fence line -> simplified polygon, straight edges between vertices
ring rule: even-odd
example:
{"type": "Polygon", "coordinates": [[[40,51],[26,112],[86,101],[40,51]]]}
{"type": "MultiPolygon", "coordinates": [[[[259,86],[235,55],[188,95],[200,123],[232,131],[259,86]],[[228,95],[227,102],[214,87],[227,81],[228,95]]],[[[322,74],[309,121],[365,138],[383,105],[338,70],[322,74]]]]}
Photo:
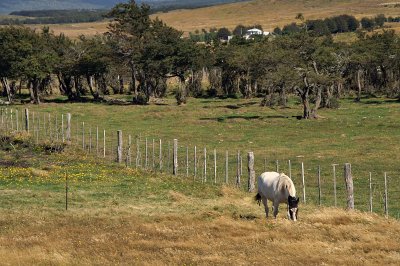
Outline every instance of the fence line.
{"type": "Polygon", "coordinates": [[[125,132],[127,138],[122,138],[122,131],[113,131],[106,136],[106,129],[81,121],[73,121],[70,113],[65,114],[35,113],[27,109],[24,110],[1,108],[1,129],[2,133],[20,132],[24,131],[31,135],[36,143],[45,142],[61,142],[78,148],[87,153],[91,153],[94,146],[92,139],[92,129],[96,128],[96,157],[109,158],[111,162],[124,163],[128,167],[132,166],[131,157],[135,156],[135,167],[149,170],[166,172],[185,178],[192,176],[193,180],[211,184],[225,184],[235,186],[243,190],[254,191],[256,183],[255,173],[261,169],[265,171],[277,170],[288,174],[300,189],[298,192],[304,204],[314,204],[328,206],[345,206],[349,209],[355,208],[392,216],[399,215],[400,211],[398,181],[392,183],[390,176],[386,173],[380,178],[373,177],[371,173],[364,178],[353,179],[350,164],[344,164],[344,181],[338,182],[336,167],[340,164],[331,164],[331,170],[327,171],[320,165],[307,165],[303,162],[294,162],[288,159],[286,164],[268,157],[270,164],[276,164],[275,168],[267,165],[267,157],[263,154],[256,153],[249,151],[247,158],[241,155],[240,149],[236,153],[231,153],[227,150],[222,151],[213,146],[211,152],[207,153],[208,147],[204,147],[203,154],[198,154],[197,145],[190,146],[181,144],[177,139],[173,139],[173,150],[170,140],[164,141],[160,138],[158,148],[155,143],[156,136],[146,136],[136,135],[136,145],[132,144],[131,135],[125,132]],[[248,169],[248,174],[243,174],[243,162],[248,169]],[[314,173],[317,172],[317,179],[310,178],[310,173],[314,173]],[[229,175],[236,172],[236,178],[229,179],[229,175]],[[152,142],[149,151],[148,142],[149,137],[152,142]],[[197,180],[199,168],[202,178],[197,180]],[[366,191],[364,196],[361,192],[361,187],[366,191]],[[142,164],[142,154],[146,155],[142,164]],[[103,130],[103,134],[99,134],[99,130],[103,130]],[[247,188],[241,185],[247,183],[247,188]],[[102,147],[98,144],[102,142],[102,147]],[[389,209],[389,199],[391,204],[389,209]],[[163,153],[166,148],[167,152],[163,153]]]}

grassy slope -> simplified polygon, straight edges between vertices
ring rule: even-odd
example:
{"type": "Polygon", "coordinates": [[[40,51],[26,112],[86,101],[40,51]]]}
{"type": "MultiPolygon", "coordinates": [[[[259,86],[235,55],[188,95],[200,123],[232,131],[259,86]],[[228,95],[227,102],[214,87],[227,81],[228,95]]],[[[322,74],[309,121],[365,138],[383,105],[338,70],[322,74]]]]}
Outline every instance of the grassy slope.
{"type": "Polygon", "coordinates": [[[105,164],[72,149],[67,149],[63,154],[46,155],[38,149],[33,150],[16,145],[16,150],[5,151],[9,148],[5,143],[0,151],[1,164],[14,164],[13,168],[3,169],[0,179],[0,251],[1,263],[6,265],[25,264],[109,264],[115,263],[149,265],[174,264],[264,264],[267,260],[279,265],[297,263],[310,264],[396,264],[400,258],[400,222],[358,212],[349,213],[339,209],[329,208],[317,209],[311,205],[301,206],[300,221],[294,224],[284,218],[283,206],[278,220],[265,220],[262,208],[253,203],[252,195],[227,187],[215,186],[155,173],[140,172],[111,164],[105,164]],[[70,204],[68,212],[64,212],[64,172],[69,171],[70,204]]]}
{"type": "MultiPolygon", "coordinates": [[[[256,0],[247,2],[222,5],[191,10],[178,10],[165,13],[154,14],[153,17],[158,17],[164,21],[169,25],[185,32],[210,28],[211,27],[227,27],[232,29],[240,23],[248,25],[255,24],[261,24],[264,28],[264,30],[271,31],[277,26],[281,26],[293,22],[296,14],[303,13],[306,19],[310,19],[323,18],[340,14],[351,14],[359,18],[366,16],[373,16],[382,13],[388,16],[398,16],[400,9],[397,7],[380,5],[383,1],[375,0],[367,0],[363,1],[357,0],[340,1],[318,0],[305,1],[291,0],[256,0]]],[[[69,24],[63,25],[49,25],[57,33],[63,32],[69,36],[73,37],[77,37],[81,34],[92,34],[106,32],[108,23],[102,22],[96,23],[69,24]]],[[[39,29],[41,26],[32,26],[39,29]]]]}
{"type": "MultiPolygon", "coordinates": [[[[214,175],[212,150],[217,149],[217,182],[222,183],[225,177],[225,151],[229,151],[229,180],[233,184],[236,171],[236,154],[239,149],[244,157],[243,170],[246,174],[246,155],[248,151],[255,151],[255,166],[256,174],[276,168],[275,161],[279,160],[279,170],[288,173],[287,160],[291,159],[293,179],[296,185],[300,186],[301,161],[305,163],[307,198],[309,202],[317,203],[317,180],[316,176],[318,164],[322,166],[322,203],[333,205],[332,163],[340,164],[337,169],[339,206],[345,206],[344,185],[342,181],[342,165],[347,162],[351,163],[355,179],[356,201],[357,209],[368,210],[368,173],[372,172],[374,187],[374,212],[383,213],[383,173],[387,171],[389,178],[390,214],[398,218],[400,211],[399,144],[400,140],[399,121],[399,102],[387,99],[364,99],[357,105],[350,99],[343,100],[340,110],[319,110],[323,119],[306,121],[297,120],[295,116],[301,114],[301,107],[293,99],[287,109],[259,108],[259,99],[242,100],[190,99],[189,104],[181,107],[176,106],[173,99],[167,99],[162,104],[146,106],[115,106],[96,104],[62,104],[52,103],[39,106],[26,106],[35,112],[40,111],[43,127],[43,117],[52,114],[52,124],[54,128],[54,115],[58,113],[58,124],[62,113],[71,112],[73,116],[73,136],[81,146],[82,132],[82,122],[85,122],[86,145],[88,143],[90,127],[93,137],[98,126],[101,134],[103,129],[107,129],[107,154],[116,149],[116,130],[122,129],[126,148],[128,134],[132,135],[133,142],[132,153],[134,165],[136,154],[136,138],[140,136],[140,148],[144,165],[145,137],[149,140],[149,166],[152,160],[152,139],[156,141],[155,149],[156,165],[159,152],[158,139],[163,139],[164,168],[168,168],[168,144],[176,137],[179,141],[179,172],[185,174],[186,147],[189,147],[189,173],[193,174],[194,144],[198,147],[198,177],[203,176],[203,148],[207,146],[208,152],[207,176],[209,181],[214,179],[214,175]]],[[[102,136],[99,143],[102,149],[102,136]]]]}

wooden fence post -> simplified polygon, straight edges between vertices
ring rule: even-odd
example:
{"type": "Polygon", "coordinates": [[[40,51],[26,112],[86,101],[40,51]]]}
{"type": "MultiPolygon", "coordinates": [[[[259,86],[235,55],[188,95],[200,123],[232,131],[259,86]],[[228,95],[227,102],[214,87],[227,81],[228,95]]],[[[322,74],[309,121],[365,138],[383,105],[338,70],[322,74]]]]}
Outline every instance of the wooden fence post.
{"type": "Polygon", "coordinates": [[[13,109],[10,110],[10,115],[11,129],[13,132],[14,128],[13,113],[13,109]]]}
{"type": "Polygon", "coordinates": [[[373,201],[372,186],[372,174],[370,171],[369,176],[369,210],[372,214],[373,210],[373,201]]]}
{"type": "Polygon", "coordinates": [[[347,197],[347,209],[350,210],[354,210],[354,198],[353,183],[353,179],[351,171],[351,164],[347,163],[346,163],[344,167],[344,176],[346,185],[347,197]]]}
{"type": "Polygon", "coordinates": [[[25,109],[25,132],[26,130],[29,134],[29,110],[27,109],[25,109]]]}
{"type": "Polygon", "coordinates": [[[291,164],[291,160],[288,160],[289,175],[289,178],[293,180],[292,177],[291,164]]]}
{"type": "Polygon", "coordinates": [[[254,161],[254,152],[249,152],[248,155],[248,171],[249,175],[248,184],[248,192],[254,192],[255,190],[255,178],[254,161]]]}
{"type": "Polygon", "coordinates": [[[225,183],[228,184],[229,178],[228,180],[229,176],[228,173],[229,175],[228,167],[229,169],[229,155],[227,150],[225,156],[226,157],[225,160],[225,183]]]}
{"type": "Polygon", "coordinates": [[[177,175],[178,173],[178,141],[179,140],[175,139],[173,141],[173,175],[177,175]]]}
{"type": "Polygon", "coordinates": [[[138,168],[140,164],[140,140],[138,136],[136,139],[136,168],[138,168]]]}
{"type": "Polygon", "coordinates": [[[19,111],[17,110],[15,110],[16,122],[16,131],[19,132],[19,111]]]}
{"type": "Polygon", "coordinates": [[[66,135],[67,143],[71,144],[71,113],[67,113],[67,122],[66,135]]]}
{"type": "Polygon", "coordinates": [[[306,196],[305,181],[304,167],[304,163],[302,161],[301,166],[301,170],[302,180],[303,196],[303,203],[306,203],[306,196]]]}
{"type": "Polygon", "coordinates": [[[384,207],[385,215],[387,218],[389,213],[388,206],[388,189],[387,178],[387,174],[385,171],[384,176],[384,187],[385,191],[384,198],[384,207]]]}
{"type": "Polygon", "coordinates": [[[237,169],[236,184],[237,187],[240,187],[241,182],[240,169],[240,152],[238,149],[237,156],[237,169]]]}
{"type": "Polygon", "coordinates": [[[117,162],[121,164],[122,162],[123,146],[122,131],[120,130],[117,131],[118,139],[117,156],[117,162]]]}
{"type": "Polygon", "coordinates": [[[276,172],[280,173],[279,172],[279,162],[280,161],[276,160],[276,172]]]}
{"type": "Polygon", "coordinates": [[[318,198],[319,206],[321,206],[322,197],[321,184],[321,168],[319,164],[318,169],[318,174],[317,172],[318,176],[318,198]]]}

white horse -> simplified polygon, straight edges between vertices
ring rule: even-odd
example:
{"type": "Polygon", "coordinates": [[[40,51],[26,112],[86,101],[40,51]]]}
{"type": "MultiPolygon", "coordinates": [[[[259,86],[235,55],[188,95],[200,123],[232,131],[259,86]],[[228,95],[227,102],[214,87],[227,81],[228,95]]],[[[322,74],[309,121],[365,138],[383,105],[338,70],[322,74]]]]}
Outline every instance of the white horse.
{"type": "Polygon", "coordinates": [[[273,214],[276,219],[278,213],[279,203],[286,203],[288,207],[288,218],[294,221],[298,220],[297,219],[298,207],[299,198],[296,198],[296,190],[294,185],[292,181],[289,177],[282,173],[280,174],[276,172],[266,172],[261,174],[258,178],[258,193],[255,198],[260,205],[261,199],[264,205],[267,219],[269,210],[268,205],[268,200],[273,201],[273,214]]]}

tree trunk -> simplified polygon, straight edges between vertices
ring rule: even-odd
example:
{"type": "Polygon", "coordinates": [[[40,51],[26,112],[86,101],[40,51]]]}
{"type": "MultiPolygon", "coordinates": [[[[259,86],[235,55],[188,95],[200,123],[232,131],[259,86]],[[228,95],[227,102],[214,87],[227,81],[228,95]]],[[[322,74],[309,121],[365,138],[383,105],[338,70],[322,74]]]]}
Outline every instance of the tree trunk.
{"type": "Polygon", "coordinates": [[[136,84],[136,71],[132,63],[131,66],[131,81],[130,88],[130,92],[131,94],[133,90],[134,96],[134,98],[136,98],[138,94],[138,90],[136,84]]]}
{"type": "Polygon", "coordinates": [[[119,93],[122,94],[124,93],[124,81],[122,76],[118,75],[119,87],[119,93]]]}
{"type": "Polygon", "coordinates": [[[40,83],[38,79],[33,79],[32,82],[32,89],[31,98],[32,96],[34,97],[30,99],[32,100],[34,104],[40,104],[39,89],[39,87],[40,83]]]}
{"type": "Polygon", "coordinates": [[[94,91],[94,83],[93,76],[89,75],[86,76],[89,88],[92,95],[94,99],[94,100],[98,100],[99,96],[98,91],[94,91]]]}
{"type": "Polygon", "coordinates": [[[79,98],[82,96],[80,95],[85,95],[85,92],[81,90],[81,81],[79,76],[75,76],[74,78],[73,76],[73,81],[77,97],[79,98]]]}
{"type": "Polygon", "coordinates": [[[73,92],[72,89],[72,79],[71,77],[67,77],[63,76],[61,73],[57,75],[58,80],[60,85],[60,90],[67,96],[69,100],[73,100],[74,98],[73,92]]]}
{"type": "Polygon", "coordinates": [[[8,81],[6,77],[2,77],[4,78],[1,78],[1,81],[5,91],[6,91],[6,93],[8,100],[9,103],[12,103],[12,100],[10,87],[8,83],[8,81]]]}
{"type": "Polygon", "coordinates": [[[28,88],[30,95],[31,103],[33,103],[35,98],[33,88],[33,82],[32,80],[28,82],[28,88]]]}
{"type": "Polygon", "coordinates": [[[362,76],[362,71],[360,68],[357,72],[357,83],[358,89],[356,101],[359,102],[361,99],[362,86],[361,82],[362,84],[361,78],[362,80],[361,74],[362,76]]]}
{"type": "Polygon", "coordinates": [[[311,117],[316,119],[317,117],[318,119],[317,111],[319,108],[321,104],[322,98],[322,89],[321,87],[317,87],[317,92],[315,105],[311,112],[311,117]]]}
{"type": "Polygon", "coordinates": [[[311,112],[310,110],[309,95],[310,87],[306,76],[304,76],[303,81],[305,86],[303,90],[299,90],[303,106],[303,119],[309,119],[310,117],[311,112]]]}

